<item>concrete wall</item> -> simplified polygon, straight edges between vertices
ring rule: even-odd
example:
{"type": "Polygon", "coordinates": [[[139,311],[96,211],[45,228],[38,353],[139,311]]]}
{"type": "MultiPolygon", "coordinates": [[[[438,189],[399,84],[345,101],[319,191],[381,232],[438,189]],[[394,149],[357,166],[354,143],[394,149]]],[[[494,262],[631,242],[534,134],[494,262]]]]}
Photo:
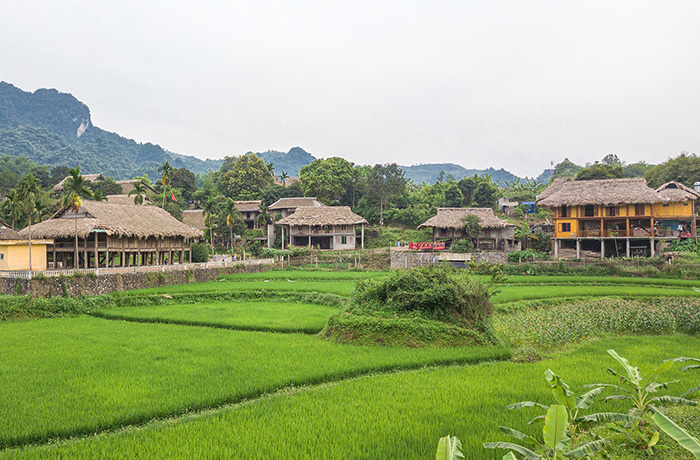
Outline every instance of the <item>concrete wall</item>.
{"type": "Polygon", "coordinates": [[[4,294],[13,294],[30,295],[34,297],[60,296],[66,293],[71,296],[108,294],[112,292],[209,281],[216,279],[219,275],[228,274],[266,271],[275,268],[274,264],[268,265],[241,265],[230,267],[195,268],[195,269],[158,272],[124,273],[100,275],[85,275],[79,276],[35,278],[31,279],[0,278],[0,292],[4,294]]]}

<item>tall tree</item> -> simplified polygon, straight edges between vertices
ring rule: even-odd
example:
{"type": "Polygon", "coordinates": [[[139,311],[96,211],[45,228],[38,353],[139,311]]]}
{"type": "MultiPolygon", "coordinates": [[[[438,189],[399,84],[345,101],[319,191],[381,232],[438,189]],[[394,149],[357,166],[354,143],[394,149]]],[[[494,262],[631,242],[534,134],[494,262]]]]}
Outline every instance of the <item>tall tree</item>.
{"type": "Polygon", "coordinates": [[[678,157],[668,159],[668,160],[649,169],[645,174],[645,178],[647,179],[649,186],[654,188],[670,181],[675,181],[683,184],[689,187],[693,186],[694,182],[700,180],[700,157],[694,154],[690,154],[686,152],[682,152],[678,157]]]}
{"type": "Polygon", "coordinates": [[[206,227],[209,228],[210,238],[210,243],[212,254],[214,253],[213,236],[213,228],[215,225],[216,200],[211,194],[203,204],[204,222],[206,227]]]}
{"type": "Polygon", "coordinates": [[[373,167],[368,178],[368,196],[376,198],[380,206],[380,228],[383,228],[384,218],[384,209],[388,201],[394,196],[402,194],[406,188],[407,181],[404,176],[404,171],[395,163],[390,164],[378,164],[373,167]]]}
{"type": "Polygon", "coordinates": [[[16,224],[22,212],[22,204],[19,198],[19,194],[17,189],[11,189],[6,195],[6,199],[2,203],[2,208],[6,215],[10,217],[12,224],[12,228],[16,230],[16,224]]]}
{"type": "Polygon", "coordinates": [[[325,159],[316,159],[312,163],[301,168],[299,176],[305,196],[315,196],[320,200],[328,204],[337,203],[346,191],[350,189],[353,178],[353,164],[342,158],[336,157],[325,159]]]}
{"type": "Polygon", "coordinates": [[[75,239],[74,242],[74,268],[78,269],[78,236],[77,217],[79,210],[82,205],[82,198],[89,199],[93,197],[93,193],[87,182],[80,173],[80,165],[77,165],[75,169],[68,169],[69,176],[63,185],[63,192],[62,205],[66,208],[70,209],[74,214],[75,239]]]}
{"type": "Polygon", "coordinates": [[[245,154],[233,160],[233,165],[227,164],[232,159],[227,159],[225,172],[223,165],[219,178],[219,185],[225,196],[235,199],[253,199],[264,189],[273,183],[273,177],[264,161],[254,154],[245,154]]]}
{"type": "Polygon", "coordinates": [[[236,204],[234,200],[229,197],[226,201],[225,211],[227,214],[226,221],[226,225],[229,229],[230,247],[233,248],[233,223],[234,225],[236,215],[239,214],[236,204]]]}
{"type": "Polygon", "coordinates": [[[167,160],[164,164],[160,166],[158,170],[161,172],[161,182],[163,187],[162,208],[164,208],[165,204],[166,190],[171,181],[173,172],[173,169],[167,160]]]}
{"type": "Polygon", "coordinates": [[[29,254],[29,271],[32,271],[32,217],[36,211],[37,203],[40,199],[43,192],[39,182],[33,174],[29,173],[23,178],[18,187],[17,191],[19,195],[18,198],[22,204],[28,216],[29,228],[28,238],[29,254]]]}
{"type": "Polygon", "coordinates": [[[577,173],[575,177],[576,180],[612,179],[624,177],[623,167],[618,163],[609,164],[596,162],[592,165],[588,166],[577,173]]]}

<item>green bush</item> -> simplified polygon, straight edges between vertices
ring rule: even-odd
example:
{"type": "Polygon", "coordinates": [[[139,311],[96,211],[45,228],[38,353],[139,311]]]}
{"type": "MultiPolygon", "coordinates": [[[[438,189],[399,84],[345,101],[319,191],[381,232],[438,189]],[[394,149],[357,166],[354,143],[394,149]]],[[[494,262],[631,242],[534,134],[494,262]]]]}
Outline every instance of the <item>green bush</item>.
{"type": "Polygon", "coordinates": [[[450,246],[450,251],[456,253],[467,253],[473,251],[473,245],[471,241],[467,239],[461,239],[450,246]]]}
{"type": "Polygon", "coordinates": [[[460,323],[475,324],[486,321],[490,318],[492,309],[490,298],[493,293],[488,286],[479,279],[466,276],[447,266],[427,266],[396,271],[386,278],[375,280],[358,280],[352,303],[359,308],[398,313],[415,313],[426,318],[460,323]]]}
{"type": "Polygon", "coordinates": [[[192,262],[198,263],[207,262],[209,257],[209,248],[207,244],[201,243],[196,243],[192,245],[191,250],[192,258],[192,262]]]}
{"type": "Polygon", "coordinates": [[[549,259],[549,256],[545,253],[527,249],[528,250],[515,251],[508,254],[508,262],[512,263],[517,262],[533,260],[540,260],[549,259]]]}

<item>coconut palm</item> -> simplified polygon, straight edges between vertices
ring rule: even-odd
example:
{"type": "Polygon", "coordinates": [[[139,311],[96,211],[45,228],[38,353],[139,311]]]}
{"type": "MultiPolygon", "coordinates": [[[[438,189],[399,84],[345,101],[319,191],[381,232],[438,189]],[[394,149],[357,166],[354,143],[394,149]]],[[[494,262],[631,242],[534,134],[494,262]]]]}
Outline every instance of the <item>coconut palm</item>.
{"type": "Polygon", "coordinates": [[[235,201],[228,197],[226,204],[225,211],[227,215],[227,220],[226,222],[229,229],[230,237],[230,247],[233,248],[233,217],[238,211],[236,207],[235,201]]]}
{"type": "Polygon", "coordinates": [[[63,207],[71,210],[74,214],[75,233],[74,260],[74,268],[78,268],[78,238],[77,215],[82,204],[82,198],[90,199],[94,196],[92,191],[80,173],[80,167],[78,164],[75,169],[68,169],[69,176],[63,185],[63,192],[62,203],[63,207]]]}
{"type": "Polygon", "coordinates": [[[135,205],[142,205],[144,201],[144,197],[146,196],[146,184],[144,178],[140,177],[138,181],[134,183],[134,188],[128,193],[128,197],[129,196],[135,195],[134,200],[135,205]]]}
{"type": "Polygon", "coordinates": [[[2,203],[2,208],[5,213],[10,217],[12,224],[12,229],[16,228],[16,221],[20,218],[22,211],[22,204],[18,198],[19,194],[16,189],[11,189],[6,195],[6,199],[2,203]]]}
{"type": "Polygon", "coordinates": [[[279,179],[283,186],[286,186],[286,181],[289,177],[288,173],[283,171],[279,179]]]}
{"type": "Polygon", "coordinates": [[[171,181],[172,175],[174,171],[167,160],[164,164],[159,167],[159,171],[160,171],[162,175],[161,180],[163,187],[162,208],[164,208],[166,191],[167,186],[169,185],[171,181]]]}
{"type": "Polygon", "coordinates": [[[255,218],[256,223],[259,227],[263,227],[270,223],[271,217],[268,210],[267,206],[263,203],[260,207],[260,214],[255,218]]]}
{"type": "Polygon", "coordinates": [[[32,272],[32,219],[37,207],[37,203],[41,198],[43,191],[35,176],[31,173],[28,173],[21,181],[17,188],[18,197],[17,198],[22,204],[24,209],[27,213],[28,217],[28,223],[29,231],[28,235],[29,257],[29,271],[32,272]]]}
{"type": "Polygon", "coordinates": [[[213,228],[215,225],[214,221],[216,208],[216,201],[213,196],[210,195],[207,200],[203,203],[204,219],[205,226],[209,228],[210,236],[210,245],[212,250],[212,254],[214,253],[213,238],[213,228]]]}

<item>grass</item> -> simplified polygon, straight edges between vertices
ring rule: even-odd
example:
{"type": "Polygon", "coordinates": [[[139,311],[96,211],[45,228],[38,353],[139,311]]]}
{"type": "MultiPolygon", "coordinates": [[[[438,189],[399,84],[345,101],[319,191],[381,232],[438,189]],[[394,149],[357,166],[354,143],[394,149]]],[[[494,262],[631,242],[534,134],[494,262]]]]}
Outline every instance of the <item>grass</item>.
{"type": "Polygon", "coordinates": [[[287,387],[331,381],[367,373],[436,364],[463,363],[509,358],[511,351],[501,348],[471,347],[448,349],[415,349],[392,347],[345,346],[331,343],[309,335],[235,331],[221,329],[113,321],[83,316],[82,317],[0,323],[0,356],[13,358],[0,360],[0,447],[90,433],[107,429],[239,401],[287,387]]]}
{"type": "Polygon", "coordinates": [[[286,291],[331,293],[346,296],[351,295],[354,289],[355,280],[341,280],[335,281],[311,280],[287,281],[287,279],[272,279],[267,282],[263,279],[250,279],[241,281],[227,280],[220,280],[191,284],[167,286],[130,291],[120,295],[165,294],[205,292],[250,291],[256,290],[267,291],[286,291]]]}
{"type": "MultiPolygon", "coordinates": [[[[190,419],[154,423],[143,429],[129,430],[112,435],[92,437],[53,446],[2,451],[0,458],[27,459],[45,458],[174,459],[205,458],[272,459],[303,458],[402,459],[413,460],[433,458],[438,439],[448,434],[456,435],[461,439],[466,460],[501,459],[506,452],[482,449],[482,442],[509,439],[497,429],[502,424],[534,435],[538,426],[526,426],[526,421],[538,413],[534,410],[508,411],[504,406],[517,401],[529,399],[550,405],[552,396],[542,373],[549,367],[561,376],[580,395],[583,384],[615,381],[604,369],[615,364],[604,351],[611,347],[644,370],[670,357],[698,354],[700,339],[684,336],[663,337],[622,337],[590,342],[546,361],[530,364],[507,362],[429,369],[363,377],[334,384],[288,392],[190,419]]],[[[692,376],[679,372],[678,367],[664,375],[666,381],[681,377],[683,383],[671,393],[676,394],[693,385],[692,376]]],[[[620,402],[598,403],[592,409],[601,411],[624,410],[620,402]]],[[[658,458],[688,459],[676,446],[658,458]]],[[[629,459],[647,458],[645,454],[632,454],[629,459]]],[[[669,439],[662,435],[662,443],[669,443],[669,439]]]]}
{"type": "Polygon", "coordinates": [[[91,313],[95,316],[114,319],[121,319],[134,321],[206,326],[245,330],[252,330],[276,332],[318,333],[323,328],[332,314],[337,312],[337,308],[306,303],[271,301],[232,301],[188,304],[171,304],[124,308],[111,308],[99,310],[91,313]]]}
{"type": "Polygon", "coordinates": [[[677,279],[655,278],[638,278],[624,277],[602,276],[544,276],[540,275],[534,276],[512,275],[507,278],[506,284],[526,284],[530,285],[551,284],[573,284],[596,285],[632,285],[655,286],[684,287],[700,287],[700,281],[694,280],[677,279]]]}
{"type": "Polygon", "coordinates": [[[353,280],[371,278],[380,278],[388,275],[389,272],[380,271],[376,272],[352,271],[323,271],[285,270],[273,270],[262,272],[236,274],[230,275],[224,275],[219,278],[230,281],[253,280],[325,280],[329,281],[348,280],[353,280]]]}

